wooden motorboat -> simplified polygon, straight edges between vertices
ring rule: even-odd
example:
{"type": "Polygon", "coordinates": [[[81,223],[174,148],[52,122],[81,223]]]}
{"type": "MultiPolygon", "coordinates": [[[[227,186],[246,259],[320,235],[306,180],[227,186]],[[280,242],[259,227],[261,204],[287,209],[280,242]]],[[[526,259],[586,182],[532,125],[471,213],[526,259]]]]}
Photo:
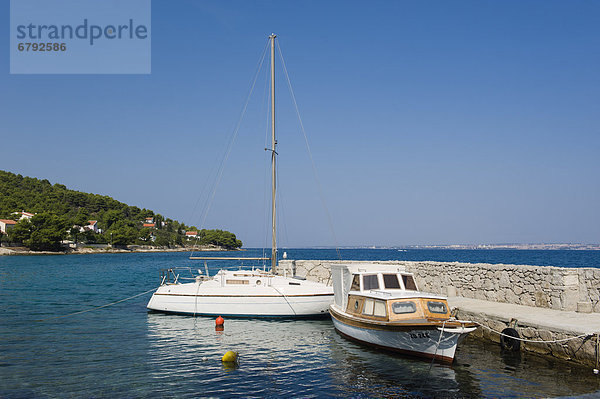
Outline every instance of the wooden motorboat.
{"type": "Polygon", "coordinates": [[[409,355],[434,359],[441,362],[451,363],[454,358],[457,346],[468,334],[476,329],[477,324],[470,321],[457,320],[451,314],[446,297],[419,291],[413,275],[402,268],[397,266],[366,264],[335,264],[331,266],[335,300],[329,309],[335,328],[341,335],[356,341],[379,348],[409,355]]]}

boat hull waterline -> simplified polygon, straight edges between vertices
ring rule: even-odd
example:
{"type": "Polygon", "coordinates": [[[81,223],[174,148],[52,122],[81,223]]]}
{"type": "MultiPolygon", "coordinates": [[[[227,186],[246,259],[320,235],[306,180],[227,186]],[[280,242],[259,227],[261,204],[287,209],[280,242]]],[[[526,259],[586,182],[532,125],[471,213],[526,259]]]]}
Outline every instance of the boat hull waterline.
{"type": "Polygon", "coordinates": [[[307,317],[328,316],[327,309],[333,299],[333,295],[315,295],[287,297],[287,301],[281,296],[235,296],[175,295],[155,293],[148,305],[148,309],[168,313],[204,316],[268,317],[307,317]]]}
{"type": "Polygon", "coordinates": [[[367,326],[362,323],[353,323],[352,318],[339,311],[332,305],[330,311],[335,328],[341,335],[358,342],[381,349],[392,351],[412,356],[433,359],[445,363],[452,363],[454,358],[457,347],[470,332],[474,331],[475,327],[445,328],[435,325],[396,325],[392,326],[378,325],[367,326]]]}
{"type": "MultiPolygon", "coordinates": [[[[252,280],[253,285],[227,284],[234,278],[241,279],[232,276],[232,272],[222,271],[212,280],[180,284],[166,284],[159,287],[148,303],[147,308],[151,310],[169,313],[205,316],[264,317],[291,318],[323,317],[328,315],[328,309],[333,300],[333,292],[331,287],[305,280],[301,281],[291,278],[279,276],[261,276],[243,277],[243,279],[252,280]]],[[[247,272],[243,272],[245,276],[249,276],[247,272]]]]}

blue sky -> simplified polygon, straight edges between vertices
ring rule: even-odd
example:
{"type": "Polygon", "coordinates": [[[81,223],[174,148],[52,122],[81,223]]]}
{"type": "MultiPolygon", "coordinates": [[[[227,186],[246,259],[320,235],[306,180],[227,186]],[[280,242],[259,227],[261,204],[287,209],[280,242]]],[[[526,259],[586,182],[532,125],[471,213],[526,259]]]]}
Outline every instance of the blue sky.
{"type": "MultiPolygon", "coordinates": [[[[372,2],[152,1],[152,73],[148,75],[9,75],[9,0],[0,0],[0,29],[6,36],[0,43],[0,169],[61,183],[75,190],[109,195],[128,204],[148,208],[188,224],[201,225],[201,207],[194,208],[227,144],[243,105],[258,60],[271,32],[277,33],[293,85],[339,245],[383,245],[530,242],[600,242],[600,51],[600,3],[593,1],[378,1],[372,2]]],[[[264,81],[259,79],[248,113],[232,151],[204,227],[232,230],[248,246],[261,246],[267,241],[265,164],[264,81]]],[[[284,81],[279,79],[277,92],[281,203],[280,244],[286,246],[335,245],[284,81]]]]}

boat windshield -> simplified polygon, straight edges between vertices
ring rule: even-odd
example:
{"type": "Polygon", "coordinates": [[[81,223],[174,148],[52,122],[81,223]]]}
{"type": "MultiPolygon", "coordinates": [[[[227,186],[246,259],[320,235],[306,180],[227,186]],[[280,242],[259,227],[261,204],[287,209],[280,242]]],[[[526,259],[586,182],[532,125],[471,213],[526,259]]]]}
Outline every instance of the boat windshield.
{"type": "Polygon", "coordinates": [[[412,276],[403,274],[402,277],[403,283],[406,290],[412,290],[417,291],[417,287],[415,282],[412,276]]]}
{"type": "Polygon", "coordinates": [[[400,289],[401,287],[398,278],[396,274],[383,274],[383,279],[385,288],[388,289],[400,289]]]}
{"type": "Polygon", "coordinates": [[[363,289],[366,290],[375,290],[379,289],[379,285],[377,273],[372,275],[363,275],[363,289]]]}

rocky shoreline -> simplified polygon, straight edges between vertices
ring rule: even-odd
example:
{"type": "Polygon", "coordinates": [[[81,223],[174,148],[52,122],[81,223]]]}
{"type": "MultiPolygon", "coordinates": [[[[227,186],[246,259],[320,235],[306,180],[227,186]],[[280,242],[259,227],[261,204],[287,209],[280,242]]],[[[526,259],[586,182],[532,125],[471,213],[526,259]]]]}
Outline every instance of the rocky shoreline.
{"type": "Polygon", "coordinates": [[[42,255],[66,255],[89,254],[124,253],[144,253],[167,252],[189,252],[193,250],[195,252],[218,251],[230,251],[221,247],[209,245],[210,246],[186,247],[179,247],[173,248],[137,246],[133,245],[125,248],[114,248],[108,247],[104,248],[90,247],[81,247],[60,252],[42,251],[32,251],[25,247],[0,247],[0,255],[13,256],[42,255]]]}

